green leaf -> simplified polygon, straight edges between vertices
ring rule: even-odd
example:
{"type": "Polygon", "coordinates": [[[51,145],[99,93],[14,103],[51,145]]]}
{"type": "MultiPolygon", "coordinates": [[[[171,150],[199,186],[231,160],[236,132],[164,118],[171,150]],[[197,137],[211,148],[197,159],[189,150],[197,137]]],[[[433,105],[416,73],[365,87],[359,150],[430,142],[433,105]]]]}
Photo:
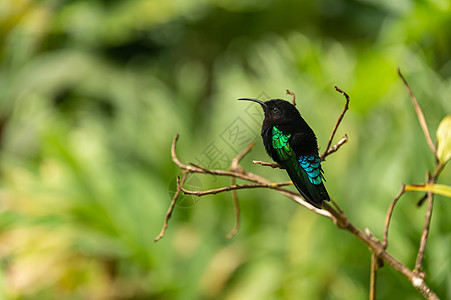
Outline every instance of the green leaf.
{"type": "Polygon", "coordinates": [[[436,184],[427,184],[425,185],[407,185],[405,188],[406,191],[421,191],[430,192],[448,197],[451,197],[451,187],[446,185],[436,184]]]}
{"type": "Polygon", "coordinates": [[[437,137],[437,156],[440,162],[440,163],[444,164],[450,159],[451,155],[451,114],[443,118],[438,128],[436,133],[437,137]]]}

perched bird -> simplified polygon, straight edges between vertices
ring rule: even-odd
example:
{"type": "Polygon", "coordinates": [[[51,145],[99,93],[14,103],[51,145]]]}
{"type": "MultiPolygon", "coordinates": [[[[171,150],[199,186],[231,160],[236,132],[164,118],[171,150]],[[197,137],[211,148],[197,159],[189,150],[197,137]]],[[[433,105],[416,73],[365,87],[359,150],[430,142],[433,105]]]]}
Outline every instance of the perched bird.
{"type": "Polygon", "coordinates": [[[251,98],[241,98],[237,100],[243,100],[256,102],[260,104],[264,111],[264,119],[262,125],[261,133],[266,151],[271,158],[285,169],[293,183],[302,196],[312,205],[320,209],[324,201],[329,201],[330,199],[323,182],[325,181],[318,152],[317,140],[313,131],[302,117],[294,105],[287,101],[279,99],[274,99],[267,101],[263,101],[251,98]]]}

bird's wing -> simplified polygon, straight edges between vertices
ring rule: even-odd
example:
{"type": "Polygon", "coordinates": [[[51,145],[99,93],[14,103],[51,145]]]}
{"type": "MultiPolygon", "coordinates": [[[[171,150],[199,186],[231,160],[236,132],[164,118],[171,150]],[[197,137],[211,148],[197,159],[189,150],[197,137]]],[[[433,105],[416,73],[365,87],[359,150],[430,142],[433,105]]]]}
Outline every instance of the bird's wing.
{"type": "Polygon", "coordinates": [[[306,200],[315,206],[319,207],[323,200],[329,200],[329,197],[322,181],[323,177],[319,157],[315,155],[310,155],[297,157],[295,152],[290,145],[289,140],[291,136],[290,134],[285,135],[282,131],[278,130],[274,125],[272,135],[272,145],[282,165],[286,170],[297,189],[306,200]]]}

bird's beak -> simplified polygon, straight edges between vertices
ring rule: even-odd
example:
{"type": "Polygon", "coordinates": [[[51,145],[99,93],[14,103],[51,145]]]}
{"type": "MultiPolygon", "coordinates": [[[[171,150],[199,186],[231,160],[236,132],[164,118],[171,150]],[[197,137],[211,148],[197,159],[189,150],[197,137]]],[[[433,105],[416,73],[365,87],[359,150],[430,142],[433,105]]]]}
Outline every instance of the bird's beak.
{"type": "Polygon", "coordinates": [[[238,100],[250,101],[259,103],[263,108],[266,108],[266,104],[265,102],[258,99],[250,98],[239,98],[238,100]]]}

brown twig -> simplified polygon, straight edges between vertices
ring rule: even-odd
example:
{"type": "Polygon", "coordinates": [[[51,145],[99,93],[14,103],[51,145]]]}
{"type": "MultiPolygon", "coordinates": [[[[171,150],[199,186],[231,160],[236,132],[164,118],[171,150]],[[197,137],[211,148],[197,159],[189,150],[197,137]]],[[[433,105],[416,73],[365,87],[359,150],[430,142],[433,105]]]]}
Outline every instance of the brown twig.
{"type": "Polygon", "coordinates": [[[287,89],[286,92],[288,94],[292,96],[292,102],[293,106],[296,106],[295,98],[295,94],[287,89]]]}
{"type": "MultiPolygon", "coordinates": [[[[229,239],[233,238],[237,233],[239,229],[240,225],[240,218],[241,212],[238,198],[236,190],[232,190],[232,199],[234,208],[235,218],[235,222],[234,226],[230,232],[226,235],[226,238],[229,239]]],[[[232,160],[230,168],[231,171],[243,171],[239,163],[247,153],[248,153],[252,150],[256,143],[252,142],[232,160]]],[[[236,177],[231,177],[231,185],[236,185],[236,177]]]]}
{"type": "MultiPolygon", "coordinates": [[[[369,299],[371,300],[375,300],[376,298],[377,274],[378,269],[382,267],[383,265],[383,261],[376,254],[376,252],[372,252],[371,257],[370,278],[370,284],[369,299]]],[[[370,228],[366,228],[365,231],[366,235],[373,241],[378,244],[380,244],[379,240],[375,237],[374,236],[369,229],[370,228]]]]}
{"type": "Polygon", "coordinates": [[[277,163],[273,163],[261,161],[253,160],[253,164],[258,164],[264,166],[268,166],[274,169],[275,168],[282,168],[282,166],[281,165],[277,163]]]}
{"type": "Polygon", "coordinates": [[[395,206],[400,198],[405,192],[405,184],[402,184],[402,186],[401,190],[394,199],[391,204],[388,210],[385,222],[384,236],[382,244],[385,250],[387,248],[388,244],[388,234],[389,226],[393,211],[395,206]]]}
{"type": "MultiPolygon", "coordinates": [[[[168,226],[169,221],[171,217],[176,204],[178,198],[180,193],[180,191],[178,188],[173,197],[170,205],[166,214],[165,220],[162,228],[159,234],[154,240],[155,243],[163,237],[168,226]]],[[[182,178],[182,184],[185,182],[188,174],[189,173],[185,171],[182,178]]]]}
{"type": "MultiPolygon", "coordinates": [[[[234,207],[235,218],[235,222],[234,226],[230,232],[226,235],[226,238],[229,239],[233,238],[238,232],[240,225],[240,218],[241,212],[236,189],[235,191],[234,189],[232,192],[232,199],[234,207]]],[[[231,181],[231,185],[235,185],[236,183],[236,178],[232,176],[231,181]]]]}
{"type": "Polygon", "coordinates": [[[418,273],[420,277],[424,279],[425,275],[423,271],[423,263],[429,232],[431,219],[432,215],[434,198],[434,194],[428,191],[427,196],[427,207],[426,209],[424,225],[420,242],[419,250],[418,251],[414,271],[418,273]]]}
{"type": "Polygon", "coordinates": [[[329,203],[325,202],[323,204],[324,209],[330,213],[334,218],[335,219],[332,219],[335,225],[340,228],[343,229],[347,227],[349,222],[347,219],[347,217],[344,213],[332,199],[331,200],[331,201],[333,205],[332,207],[329,203]]]}
{"type": "Polygon", "coordinates": [[[320,155],[321,160],[324,161],[326,157],[335,152],[343,145],[348,142],[348,136],[345,134],[341,140],[336,144],[328,149],[320,155]]]}
{"type": "Polygon", "coordinates": [[[344,214],[344,213],[338,205],[333,199],[330,199],[331,202],[335,208],[340,214],[344,214]]]}
{"type": "Polygon", "coordinates": [[[409,85],[401,72],[400,68],[398,66],[397,70],[398,74],[402,80],[409,94],[415,110],[421,127],[425,136],[427,142],[430,148],[433,153],[437,163],[439,162],[439,160],[437,156],[436,147],[432,139],[428,129],[427,123],[421,108],[418,103],[418,102],[409,85]]]}
{"type": "Polygon", "coordinates": [[[350,98],[348,94],[336,86],[334,86],[336,91],[340,92],[341,94],[345,96],[346,102],[344,108],[339,117],[333,129],[327,145],[324,152],[320,155],[321,157],[325,158],[327,153],[328,152],[333,140],[333,139],[338,127],[340,124],[346,112],[349,108],[349,106],[350,98]]]}
{"type": "MultiPolygon", "coordinates": [[[[415,265],[415,270],[420,276],[424,277],[423,266],[422,268],[426,247],[427,241],[429,234],[430,224],[432,216],[433,205],[434,199],[434,194],[430,192],[426,193],[427,204],[423,229],[418,252],[415,265]]],[[[429,184],[433,184],[437,182],[438,177],[443,169],[443,166],[439,161],[432,176],[428,176],[427,180],[429,184]]]]}
{"type": "Polygon", "coordinates": [[[237,169],[239,166],[240,161],[244,158],[244,156],[250,152],[254,147],[255,146],[255,142],[251,142],[248,146],[244,148],[241,152],[237,154],[233,160],[232,160],[230,169],[233,171],[237,169]]]}
{"type": "Polygon", "coordinates": [[[179,137],[178,133],[174,138],[172,143],[171,150],[171,155],[173,162],[177,164],[180,168],[189,172],[195,173],[212,174],[210,175],[225,176],[234,177],[250,181],[253,181],[260,177],[256,175],[249,172],[241,171],[240,172],[234,171],[217,170],[215,169],[211,170],[192,164],[188,165],[181,163],[176,154],[176,144],[179,137]]]}
{"type": "Polygon", "coordinates": [[[377,264],[378,259],[376,255],[373,253],[372,252],[371,259],[371,264],[370,281],[370,285],[369,298],[370,300],[374,300],[376,299],[376,295],[377,275],[377,268],[378,262],[377,264]]]}
{"type": "Polygon", "coordinates": [[[194,195],[199,197],[207,195],[216,194],[229,191],[242,189],[261,188],[265,188],[276,189],[277,187],[288,186],[286,185],[291,185],[293,183],[291,181],[287,182],[277,183],[261,183],[247,184],[237,185],[237,184],[229,186],[203,191],[194,191],[188,190],[182,187],[181,183],[179,178],[177,179],[177,183],[178,189],[180,189],[185,194],[194,195]]]}

